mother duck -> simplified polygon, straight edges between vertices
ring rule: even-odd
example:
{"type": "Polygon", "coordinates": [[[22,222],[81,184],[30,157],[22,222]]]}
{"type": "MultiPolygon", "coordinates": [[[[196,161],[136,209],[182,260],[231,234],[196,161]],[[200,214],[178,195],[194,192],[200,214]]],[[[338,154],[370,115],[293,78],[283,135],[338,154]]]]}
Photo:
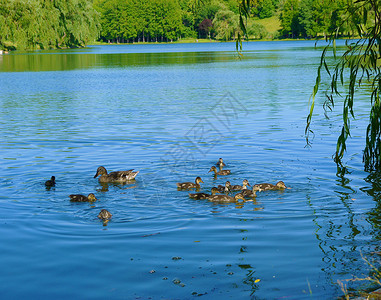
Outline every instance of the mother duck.
{"type": "Polygon", "coordinates": [[[133,172],[133,169],[125,171],[116,171],[108,173],[105,167],[101,166],[99,167],[98,167],[97,171],[94,177],[95,178],[99,175],[101,175],[98,180],[102,183],[106,183],[113,182],[122,183],[135,179],[135,178],[139,172],[140,171],[133,172]]]}

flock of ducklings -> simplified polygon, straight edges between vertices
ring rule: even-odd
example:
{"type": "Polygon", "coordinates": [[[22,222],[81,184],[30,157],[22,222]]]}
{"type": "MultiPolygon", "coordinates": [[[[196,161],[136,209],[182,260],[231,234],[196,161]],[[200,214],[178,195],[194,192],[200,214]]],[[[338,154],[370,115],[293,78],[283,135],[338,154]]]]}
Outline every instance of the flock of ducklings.
{"type": "MultiPolygon", "coordinates": [[[[139,171],[134,172],[133,169],[125,171],[117,171],[108,173],[105,167],[101,166],[98,168],[94,178],[98,177],[100,175],[98,179],[100,183],[125,183],[129,181],[134,180],[137,175],[139,171]]],[[[73,194],[69,195],[70,201],[73,202],[93,202],[98,200],[92,192],[87,196],[79,194],[73,194]]],[[[112,215],[108,210],[102,209],[98,215],[98,219],[99,218],[104,221],[107,221],[111,219],[112,215]]],[[[51,179],[45,182],[45,185],[48,189],[56,185],[55,176],[52,176],[51,179]]]]}
{"type": "MultiPolygon", "coordinates": [[[[257,191],[278,190],[282,190],[287,188],[283,181],[278,181],[275,185],[267,183],[256,184],[252,186],[251,190],[246,187],[251,186],[247,179],[243,179],[242,185],[233,185],[228,181],[226,181],[225,185],[219,185],[211,189],[211,194],[204,193],[200,192],[196,193],[190,193],[188,197],[195,199],[206,199],[210,201],[224,203],[237,202],[240,200],[255,199],[257,191]],[[230,192],[240,191],[233,196],[229,196],[230,192]]],[[[135,179],[139,172],[140,171],[133,171],[133,169],[125,171],[116,171],[108,173],[105,167],[101,166],[98,168],[94,178],[100,176],[98,179],[100,183],[125,183],[135,179]]],[[[196,177],[195,182],[191,182],[177,183],[178,190],[187,190],[196,189],[196,191],[200,191],[200,183],[204,183],[200,177],[196,177]]],[[[77,194],[71,194],[69,197],[71,202],[93,202],[98,200],[92,192],[88,196],[77,194]]],[[[214,172],[215,177],[219,175],[228,175],[232,172],[229,170],[222,170],[225,165],[222,158],[220,158],[216,165],[220,168],[218,172],[216,166],[212,166],[208,172],[214,172]]],[[[102,209],[98,215],[101,220],[106,221],[111,219],[112,215],[108,210],[102,209]]],[[[48,188],[55,186],[55,176],[52,176],[51,179],[45,182],[45,186],[48,188]]]]}
{"type": "MultiPolygon", "coordinates": [[[[237,202],[240,200],[246,201],[248,199],[255,199],[257,190],[258,191],[279,190],[283,190],[287,188],[283,181],[279,181],[275,184],[265,183],[257,184],[253,185],[251,190],[246,187],[251,186],[247,179],[243,179],[242,185],[231,185],[230,181],[226,181],[225,185],[219,185],[211,189],[211,194],[199,192],[197,193],[189,193],[189,197],[197,200],[204,199],[214,202],[226,203],[237,202]],[[233,196],[229,196],[230,192],[240,191],[233,196]]],[[[185,190],[196,189],[196,191],[200,191],[200,183],[203,183],[201,177],[196,177],[195,183],[189,182],[177,183],[178,190],[185,190]]],[[[214,172],[214,176],[221,175],[227,175],[231,174],[231,170],[223,170],[223,167],[226,166],[221,157],[216,165],[220,168],[218,172],[216,166],[212,166],[208,172],[214,172]]]]}

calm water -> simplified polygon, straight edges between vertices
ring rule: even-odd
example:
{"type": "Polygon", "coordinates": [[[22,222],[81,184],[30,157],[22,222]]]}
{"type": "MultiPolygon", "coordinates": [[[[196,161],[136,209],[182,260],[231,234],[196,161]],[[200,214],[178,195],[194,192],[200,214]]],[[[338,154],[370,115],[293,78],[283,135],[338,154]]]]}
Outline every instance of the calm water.
{"type": "MultiPolygon", "coordinates": [[[[305,148],[304,130],[309,101],[322,48],[314,48],[314,41],[251,43],[245,44],[245,59],[237,61],[234,43],[214,44],[97,46],[86,49],[21,53],[0,56],[0,172],[0,249],[1,253],[0,298],[38,298],[191,299],[202,295],[202,299],[250,299],[331,299],[343,294],[336,281],[341,280],[350,287],[370,287],[359,282],[351,283],[344,280],[369,275],[370,269],[360,256],[376,260],[380,237],[380,186],[363,171],[362,160],[365,127],[368,119],[368,99],[362,96],[357,99],[356,116],[346,158],[349,171],[344,177],[336,177],[336,167],[331,158],[340,129],[340,105],[325,119],[321,105],[317,105],[313,126],[315,137],[312,148],[305,148]],[[261,192],[255,202],[247,202],[243,205],[218,205],[202,200],[191,200],[186,192],[176,190],[176,182],[192,181],[201,175],[203,192],[228,180],[237,185],[245,178],[251,183],[284,181],[291,188],[281,192],[261,192]],[[111,171],[135,168],[140,171],[136,183],[102,186],[93,177],[101,164],[111,171]],[[222,156],[233,174],[215,179],[207,170],[222,156]],[[94,192],[99,202],[70,204],[68,194],[94,192]],[[114,215],[106,227],[96,217],[103,207],[114,215]],[[57,178],[56,187],[47,190],[43,183],[53,175],[57,178]]],[[[317,102],[325,101],[322,93],[317,102]]]]}

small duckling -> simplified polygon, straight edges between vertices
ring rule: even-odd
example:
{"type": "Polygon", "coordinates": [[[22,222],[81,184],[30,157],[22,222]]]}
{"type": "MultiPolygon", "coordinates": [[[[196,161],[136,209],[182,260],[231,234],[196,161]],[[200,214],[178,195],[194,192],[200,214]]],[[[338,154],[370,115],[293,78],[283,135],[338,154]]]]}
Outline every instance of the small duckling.
{"type": "Polygon", "coordinates": [[[139,172],[140,171],[133,172],[133,169],[125,171],[116,171],[108,173],[105,167],[101,166],[99,166],[96,173],[94,176],[95,179],[98,175],[101,175],[98,180],[102,183],[106,183],[113,182],[123,183],[135,179],[135,178],[139,172]]]}
{"type": "Polygon", "coordinates": [[[218,185],[218,187],[217,188],[220,193],[223,193],[228,194],[231,190],[231,185],[230,181],[226,181],[225,185],[224,186],[222,185],[218,185]]]}
{"type": "Polygon", "coordinates": [[[180,183],[176,183],[178,189],[184,190],[191,189],[195,189],[193,188],[199,189],[200,187],[200,183],[203,183],[202,179],[200,177],[196,177],[195,182],[196,183],[188,182],[180,183]]]}
{"type": "Polygon", "coordinates": [[[46,187],[50,187],[55,186],[55,176],[51,176],[51,179],[46,181],[45,184],[46,187]]]}
{"type": "Polygon", "coordinates": [[[226,195],[212,195],[206,199],[209,199],[207,200],[214,202],[229,203],[234,202],[238,202],[239,199],[244,200],[245,200],[242,194],[240,192],[233,197],[226,195]]]}
{"type": "Polygon", "coordinates": [[[87,197],[83,195],[79,194],[75,194],[69,195],[71,203],[72,202],[93,202],[97,200],[98,200],[93,193],[90,193],[87,197]]]}
{"type": "Polygon", "coordinates": [[[244,178],[242,186],[238,185],[235,185],[231,187],[231,190],[236,191],[245,190],[247,189],[247,185],[248,186],[252,187],[251,186],[246,178],[245,180],[244,178]]]}
{"type": "Polygon", "coordinates": [[[287,188],[284,182],[282,181],[278,181],[275,185],[267,183],[255,184],[253,187],[253,191],[259,191],[276,190],[282,190],[287,188]]]}
{"type": "Polygon", "coordinates": [[[215,176],[220,175],[228,175],[232,172],[229,170],[223,170],[217,171],[216,167],[214,166],[212,166],[209,171],[208,173],[213,171],[215,176]]]}
{"type": "Polygon", "coordinates": [[[215,164],[220,167],[219,168],[221,171],[223,167],[227,165],[224,163],[222,158],[219,158],[219,161],[215,164]]]}
{"type": "Polygon", "coordinates": [[[189,197],[193,199],[199,200],[203,199],[207,199],[209,197],[214,195],[218,192],[219,192],[217,188],[213,187],[211,190],[211,195],[206,193],[189,193],[189,197]]]}
{"type": "Polygon", "coordinates": [[[242,194],[244,198],[255,198],[256,196],[256,191],[254,190],[254,186],[252,190],[246,189],[242,190],[241,194],[242,194]]]}
{"type": "Polygon", "coordinates": [[[108,210],[104,209],[102,209],[98,215],[98,218],[103,220],[107,220],[111,219],[112,215],[108,210]]]}

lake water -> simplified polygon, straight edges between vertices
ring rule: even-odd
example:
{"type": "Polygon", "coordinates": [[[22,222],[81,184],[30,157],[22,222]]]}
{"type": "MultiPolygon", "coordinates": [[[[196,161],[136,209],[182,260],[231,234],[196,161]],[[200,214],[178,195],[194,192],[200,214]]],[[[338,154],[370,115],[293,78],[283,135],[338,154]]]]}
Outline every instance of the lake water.
{"type": "Polygon", "coordinates": [[[369,109],[368,97],[360,93],[356,101],[356,120],[352,121],[352,134],[345,159],[349,173],[336,177],[336,166],[331,157],[341,126],[340,104],[326,119],[321,106],[324,100],[323,90],[318,98],[312,126],[315,132],[312,148],[306,148],[304,133],[309,98],[313,87],[322,48],[311,41],[290,42],[256,42],[244,44],[245,58],[238,61],[234,43],[93,46],[83,49],[14,53],[0,56],[0,171],[1,298],[67,299],[71,298],[112,299],[192,299],[200,295],[202,299],[331,299],[343,295],[338,279],[350,288],[369,288],[365,282],[350,282],[345,280],[370,275],[370,268],[362,257],[372,261],[379,258],[375,252],[380,251],[380,182],[362,170],[362,152],[369,109]],[[283,180],[291,189],[258,193],[256,201],[225,205],[190,199],[187,191],[177,191],[176,182],[193,181],[197,175],[203,179],[202,192],[227,180],[238,185],[245,177],[251,184],[283,180]],[[140,171],[134,183],[103,186],[94,177],[97,167],[104,165],[109,171],[135,169],[140,171]],[[220,156],[233,174],[215,179],[208,171],[220,156]],[[100,199],[92,204],[69,202],[69,194],[87,194],[92,192],[100,199]],[[109,223],[103,224],[96,216],[104,207],[114,215],[109,223]],[[54,174],[57,185],[47,190],[43,183],[54,174]]]}

